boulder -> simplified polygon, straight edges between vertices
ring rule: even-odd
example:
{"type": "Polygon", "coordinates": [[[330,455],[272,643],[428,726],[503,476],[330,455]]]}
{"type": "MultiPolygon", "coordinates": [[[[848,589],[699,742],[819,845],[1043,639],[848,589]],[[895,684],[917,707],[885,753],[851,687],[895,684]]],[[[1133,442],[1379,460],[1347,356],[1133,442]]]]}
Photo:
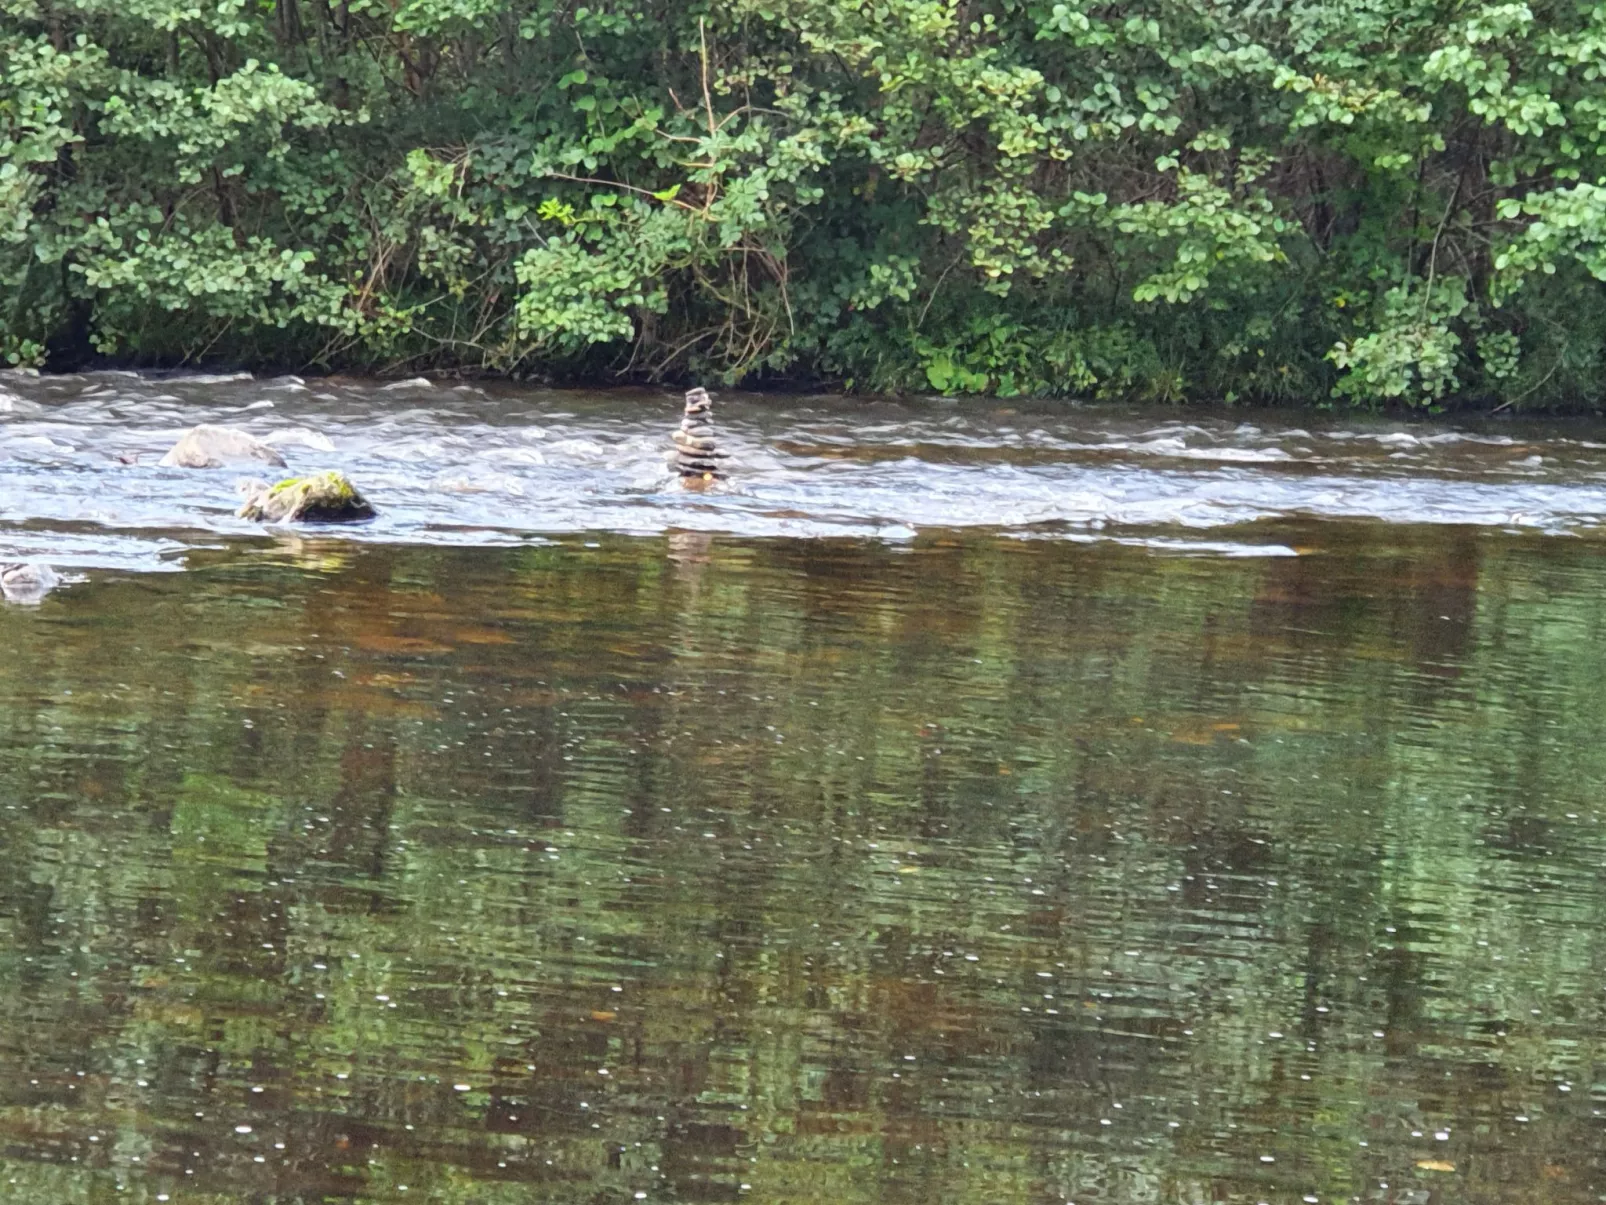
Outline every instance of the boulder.
{"type": "Polygon", "coordinates": [[[336,471],[328,471],[303,477],[289,478],[272,485],[258,481],[244,483],[241,488],[245,499],[237,514],[243,518],[266,522],[354,522],[373,518],[377,512],[360,494],[345,475],[336,471]]]}
{"type": "Polygon", "coordinates": [[[24,562],[0,563],[0,595],[10,602],[37,603],[47,594],[61,584],[61,579],[50,566],[24,562]]]}
{"type": "Polygon", "coordinates": [[[212,468],[247,462],[258,462],[285,468],[286,462],[276,450],[247,432],[231,427],[202,424],[185,433],[159,463],[164,467],[212,468]]]}

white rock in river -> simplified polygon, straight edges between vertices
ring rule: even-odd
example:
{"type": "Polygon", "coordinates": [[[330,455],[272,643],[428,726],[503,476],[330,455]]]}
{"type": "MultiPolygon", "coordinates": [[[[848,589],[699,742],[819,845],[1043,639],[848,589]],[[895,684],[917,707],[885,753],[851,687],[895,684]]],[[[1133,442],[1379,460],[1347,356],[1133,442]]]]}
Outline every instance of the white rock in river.
{"type": "Polygon", "coordinates": [[[284,468],[286,462],[276,450],[247,432],[231,427],[202,424],[185,433],[159,463],[166,467],[211,468],[242,462],[258,462],[284,468]]]}
{"type": "Polygon", "coordinates": [[[7,601],[25,603],[36,603],[60,584],[61,579],[49,566],[23,562],[0,563],[0,593],[7,601]]]}

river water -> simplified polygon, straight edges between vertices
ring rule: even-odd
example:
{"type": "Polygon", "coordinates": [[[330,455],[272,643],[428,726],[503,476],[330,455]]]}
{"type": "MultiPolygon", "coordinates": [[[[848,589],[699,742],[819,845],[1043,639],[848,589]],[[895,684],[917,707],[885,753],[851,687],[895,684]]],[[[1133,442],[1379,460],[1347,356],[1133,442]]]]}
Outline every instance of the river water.
{"type": "Polygon", "coordinates": [[[1606,1195],[1606,428],[1403,423],[1017,405],[720,399],[715,416],[735,455],[726,487],[683,492],[662,457],[678,408],[662,394],[559,395],[459,387],[113,375],[5,380],[0,400],[0,556],[53,563],[67,581],[37,604],[0,608],[0,1202],[751,1202],[1584,1203],[1606,1195]],[[382,513],[351,530],[265,530],[232,518],[237,470],[171,471],[154,463],[187,424],[234,422],[277,444],[294,468],[344,467],[382,513]]]}

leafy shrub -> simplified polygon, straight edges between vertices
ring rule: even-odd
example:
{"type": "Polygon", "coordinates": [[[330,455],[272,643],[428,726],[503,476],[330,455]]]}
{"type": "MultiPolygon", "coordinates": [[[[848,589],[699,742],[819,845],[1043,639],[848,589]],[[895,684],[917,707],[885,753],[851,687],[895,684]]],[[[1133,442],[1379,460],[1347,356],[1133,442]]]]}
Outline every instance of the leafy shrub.
{"type": "Polygon", "coordinates": [[[1606,263],[1606,6],[1385,0],[1249,6],[1220,0],[844,0],[387,0],[0,0],[0,354],[13,364],[66,363],[96,354],[139,364],[210,360],[408,372],[426,368],[600,378],[828,379],[858,388],[1404,404],[1596,405],[1606,263]]]}

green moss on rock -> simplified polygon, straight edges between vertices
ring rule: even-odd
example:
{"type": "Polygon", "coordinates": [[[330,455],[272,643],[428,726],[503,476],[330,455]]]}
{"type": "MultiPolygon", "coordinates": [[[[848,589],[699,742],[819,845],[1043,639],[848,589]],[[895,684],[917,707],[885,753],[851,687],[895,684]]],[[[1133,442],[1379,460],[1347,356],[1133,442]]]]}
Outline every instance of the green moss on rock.
{"type": "Polygon", "coordinates": [[[337,471],[327,471],[309,476],[288,478],[272,485],[260,482],[249,483],[245,488],[245,499],[238,512],[239,517],[266,522],[352,522],[373,518],[376,512],[345,475],[337,471]]]}

